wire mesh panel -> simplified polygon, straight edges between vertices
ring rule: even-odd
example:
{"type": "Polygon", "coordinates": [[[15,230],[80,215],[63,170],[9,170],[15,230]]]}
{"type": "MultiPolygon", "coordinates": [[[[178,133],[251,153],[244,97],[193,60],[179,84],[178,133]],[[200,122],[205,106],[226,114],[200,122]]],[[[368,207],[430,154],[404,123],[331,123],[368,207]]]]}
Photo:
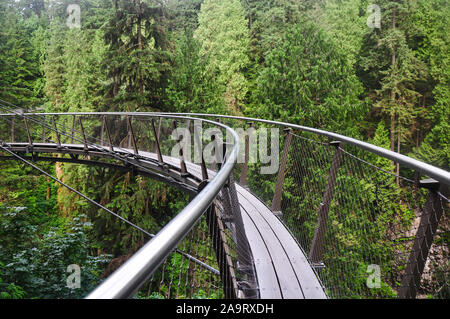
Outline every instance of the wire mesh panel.
{"type": "MultiPolygon", "coordinates": [[[[2,117],[2,126],[10,128],[2,131],[1,140],[7,143],[21,141],[19,144],[5,144],[5,150],[14,149],[26,155],[42,152],[57,152],[70,154],[73,160],[84,159],[91,160],[100,155],[99,163],[109,158],[123,163],[125,168],[134,167],[148,171],[148,166],[143,167],[139,159],[144,158],[148,165],[159,160],[162,173],[171,175],[170,180],[177,176],[179,181],[177,185],[187,182],[191,187],[202,180],[202,176],[188,174],[185,165],[178,167],[176,158],[183,153],[172,154],[174,146],[182,141],[174,130],[178,127],[186,127],[190,130],[189,120],[184,120],[144,116],[133,116],[133,114],[74,114],[30,115],[15,114],[2,117]],[[17,125],[16,117],[24,122],[17,125]],[[25,148],[20,144],[26,144],[25,148]],[[161,156],[167,156],[163,160],[161,156]]],[[[222,209],[219,205],[206,214],[184,238],[176,250],[167,257],[144,289],[147,293],[139,293],[139,297],[161,298],[204,298],[237,297],[238,291],[236,278],[238,265],[236,256],[242,254],[233,250],[233,239],[225,223],[221,221],[222,209]]],[[[217,171],[223,163],[220,161],[213,166],[217,171]]],[[[152,237],[154,236],[136,225],[132,225],[152,237]]],[[[210,123],[207,127],[214,128],[214,124],[210,123]]],[[[60,160],[65,159],[60,154],[60,160]]],[[[184,161],[180,158],[180,164],[184,161]]]]}
{"type": "Polygon", "coordinates": [[[312,265],[316,270],[329,296],[333,298],[392,298],[401,295],[402,282],[408,265],[414,269],[418,267],[415,263],[425,263],[428,257],[421,252],[415,259],[410,256],[414,253],[413,245],[427,234],[419,232],[420,227],[428,227],[424,219],[435,218],[437,209],[432,205],[441,205],[440,210],[444,212],[441,219],[433,222],[439,222],[437,239],[434,248],[430,247],[433,238],[428,238],[427,249],[431,248],[431,254],[434,264],[429,262],[421,283],[415,288],[421,296],[428,294],[437,297],[448,294],[448,245],[444,238],[448,231],[448,206],[446,197],[441,196],[430,205],[431,212],[426,212],[425,204],[431,192],[412,180],[404,177],[398,177],[391,173],[393,165],[390,161],[350,147],[344,149],[342,144],[327,144],[319,143],[295,135],[290,154],[292,160],[286,171],[281,217],[306,252],[312,265]],[[433,275],[442,277],[431,280],[436,287],[427,286],[426,281],[430,281],[431,267],[435,267],[433,275]]]}
{"type": "MultiPolygon", "coordinates": [[[[219,273],[205,268],[184,255],[180,253],[172,253],[168,257],[151,278],[146,286],[142,288],[139,297],[152,298],[158,298],[197,299],[206,298],[210,299],[223,298],[224,295],[222,282],[219,273]],[[142,294],[145,290],[147,295],[142,294]]],[[[202,218],[178,246],[178,250],[184,252],[217,270],[219,269],[209,232],[205,215],[202,218]]]]}

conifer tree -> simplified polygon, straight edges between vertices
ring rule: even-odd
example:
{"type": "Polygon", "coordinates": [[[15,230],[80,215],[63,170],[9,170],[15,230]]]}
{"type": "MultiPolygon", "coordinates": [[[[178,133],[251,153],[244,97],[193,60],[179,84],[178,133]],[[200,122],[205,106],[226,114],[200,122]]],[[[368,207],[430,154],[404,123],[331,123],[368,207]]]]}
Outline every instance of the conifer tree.
{"type": "Polygon", "coordinates": [[[248,50],[250,41],[247,21],[245,17],[243,8],[239,0],[207,0],[202,4],[199,16],[199,27],[195,32],[194,37],[199,40],[202,46],[200,54],[209,58],[208,72],[214,76],[219,84],[223,87],[223,97],[230,113],[239,113],[243,111],[244,101],[248,88],[247,81],[243,73],[249,64],[248,50]]]}

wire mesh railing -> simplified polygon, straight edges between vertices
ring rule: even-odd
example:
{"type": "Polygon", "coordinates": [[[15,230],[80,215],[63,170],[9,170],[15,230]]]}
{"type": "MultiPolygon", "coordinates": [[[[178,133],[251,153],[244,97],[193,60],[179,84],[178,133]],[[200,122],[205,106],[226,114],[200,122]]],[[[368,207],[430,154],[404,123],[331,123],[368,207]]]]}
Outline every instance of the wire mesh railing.
{"type": "Polygon", "coordinates": [[[136,291],[136,287],[145,284],[138,296],[148,298],[258,298],[258,288],[252,256],[241,219],[234,181],[255,194],[281,220],[300,246],[330,298],[409,298],[420,297],[449,298],[448,236],[449,232],[448,212],[450,173],[396,153],[337,134],[280,122],[227,116],[196,114],[91,113],[55,114],[17,114],[5,116],[1,122],[3,147],[16,144],[14,150],[20,154],[33,154],[40,142],[54,145],[60,153],[82,158],[101,157],[101,161],[115,161],[159,178],[164,172],[165,180],[194,194],[204,189],[209,191],[208,199],[197,197],[182,211],[196,211],[196,215],[180,214],[188,217],[167,224],[163,233],[177,233],[152,246],[147,244],[124,265],[134,274],[118,270],[107,281],[115,283],[124,282],[119,294],[107,295],[112,286],[103,285],[101,296],[114,297],[128,296],[136,291]],[[187,116],[214,116],[214,121],[201,120],[202,132],[210,130],[208,134],[197,134],[195,119],[187,116]],[[235,131],[231,145],[225,138],[230,127],[241,133],[241,154],[235,148],[239,136],[235,131]],[[153,271],[145,272],[132,266],[145,262],[153,262],[142,267],[153,271]],[[218,187],[211,191],[210,183],[219,177],[218,187]],[[401,165],[400,174],[394,173],[394,162],[401,165]],[[188,134],[192,144],[187,144],[180,134],[188,134]],[[228,174],[220,174],[225,166],[228,174]],[[233,159],[240,163],[233,168],[233,159]]]}
{"type": "MultiPolygon", "coordinates": [[[[220,220],[224,208],[219,205],[211,205],[217,193],[226,193],[220,186],[227,182],[227,177],[234,163],[237,152],[233,144],[215,164],[215,176],[205,181],[203,156],[201,165],[194,165],[187,171],[181,149],[173,153],[174,146],[181,141],[173,131],[179,126],[193,130],[190,119],[183,119],[177,116],[169,117],[135,114],[90,113],[50,114],[25,114],[21,112],[12,112],[2,115],[1,130],[2,150],[14,155],[21,156],[30,155],[32,161],[36,160],[42,152],[57,153],[55,161],[70,161],[77,163],[108,163],[112,160],[138,173],[148,172],[152,177],[166,175],[165,181],[170,181],[191,195],[200,194],[189,203],[188,207],[160,227],[170,229],[153,235],[128,221],[131,225],[154,238],[143,247],[159,245],[157,250],[151,249],[152,253],[157,251],[158,256],[146,256],[146,260],[151,260],[152,265],[136,270],[135,277],[120,278],[124,285],[121,292],[111,297],[131,296],[142,284],[147,283],[138,296],[146,298],[204,298],[237,297],[239,293],[236,280],[239,276],[237,256],[242,254],[236,250],[242,244],[230,235],[230,231],[220,220]],[[173,229],[178,230],[173,235],[173,229]]],[[[113,281],[115,272],[89,297],[107,297],[101,291],[102,287],[113,281]]],[[[217,131],[225,132],[230,130],[225,126],[217,128],[215,122],[199,120],[202,124],[217,131]]],[[[121,268],[134,267],[132,259],[137,260],[140,250],[121,268]]],[[[216,139],[216,148],[223,148],[222,139],[216,139]]],[[[3,105],[4,111],[11,111],[8,107],[3,105]]],[[[106,288],[107,293],[111,293],[111,289],[106,288]]],[[[207,138],[204,143],[212,142],[207,138]]]]}
{"type": "MultiPolygon", "coordinates": [[[[449,222],[449,173],[396,153],[337,134],[280,122],[230,116],[210,115],[218,118],[232,128],[255,129],[258,137],[260,129],[278,128],[280,133],[274,138],[279,138],[278,170],[273,174],[261,174],[261,167],[267,164],[258,159],[248,162],[249,154],[242,155],[245,160],[235,168],[235,178],[256,195],[280,218],[303,249],[329,297],[336,298],[448,298],[450,294],[449,285],[449,250],[448,246],[449,222]],[[395,174],[395,163],[400,163],[400,175],[395,174]]],[[[245,135],[241,138],[242,152],[249,152],[249,145],[256,144],[261,148],[259,140],[250,141],[245,135]]],[[[270,142],[266,141],[262,147],[270,148],[270,142]]],[[[206,114],[193,114],[192,116],[211,116],[206,114]]]]}

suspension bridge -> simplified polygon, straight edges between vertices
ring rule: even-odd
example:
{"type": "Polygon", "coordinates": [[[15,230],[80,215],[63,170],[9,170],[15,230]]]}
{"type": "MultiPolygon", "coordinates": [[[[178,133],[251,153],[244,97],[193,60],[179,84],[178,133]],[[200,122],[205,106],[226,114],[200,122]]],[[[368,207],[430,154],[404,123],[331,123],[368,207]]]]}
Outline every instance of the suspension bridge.
{"type": "Polygon", "coordinates": [[[79,113],[26,113],[3,101],[0,105],[0,160],[17,160],[29,165],[130,226],[146,234],[148,241],[85,298],[131,298],[144,286],[148,295],[156,294],[164,298],[321,299],[332,298],[415,298],[426,291],[445,298],[449,295],[448,276],[448,236],[450,228],[448,213],[450,173],[414,159],[343,135],[287,123],[226,115],[125,112],[79,113]],[[129,172],[163,182],[190,195],[190,203],[156,233],[152,234],[39,168],[39,161],[75,163],[129,172]],[[272,146],[280,152],[269,156],[278,164],[274,173],[263,174],[263,168],[270,164],[263,157],[255,159],[252,150],[257,146],[266,150],[272,146]],[[384,167],[392,162],[401,165],[400,175],[384,167]],[[281,134],[265,138],[259,133],[270,129],[281,134]],[[195,143],[186,143],[186,138],[180,134],[184,129],[195,143]],[[237,134],[237,128],[245,128],[245,135],[237,134]],[[401,191],[394,191],[393,184],[401,185],[401,191]]]}

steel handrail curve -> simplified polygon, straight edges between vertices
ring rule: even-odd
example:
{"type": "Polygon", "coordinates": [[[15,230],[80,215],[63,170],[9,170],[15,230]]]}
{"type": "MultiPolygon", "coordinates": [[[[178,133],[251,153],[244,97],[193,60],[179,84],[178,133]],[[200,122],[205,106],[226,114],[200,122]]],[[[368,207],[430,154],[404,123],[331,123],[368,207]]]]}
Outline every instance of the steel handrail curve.
{"type": "MultiPolygon", "coordinates": [[[[437,181],[450,186],[450,172],[426,163],[381,147],[349,137],[340,134],[327,131],[304,126],[277,121],[228,115],[209,114],[199,113],[169,113],[159,112],[155,114],[167,115],[168,114],[182,116],[208,117],[233,119],[250,122],[258,122],[273,125],[281,126],[321,135],[343,143],[355,146],[403,165],[437,181]]],[[[156,113],[148,113],[152,115],[156,113]]]]}
{"type": "Polygon", "coordinates": [[[239,150],[239,137],[233,129],[221,123],[204,119],[171,114],[146,113],[138,112],[72,112],[70,113],[40,113],[0,114],[0,116],[34,116],[39,115],[43,116],[54,115],[64,116],[75,115],[144,116],[177,119],[196,120],[224,128],[233,138],[233,148],[217,173],[187,206],[183,209],[147,243],[141,248],[119,268],[89,294],[85,299],[107,299],[128,298],[134,295],[137,291],[162,263],[194,226],[213,201],[228,179],[237,161],[239,150]]]}

